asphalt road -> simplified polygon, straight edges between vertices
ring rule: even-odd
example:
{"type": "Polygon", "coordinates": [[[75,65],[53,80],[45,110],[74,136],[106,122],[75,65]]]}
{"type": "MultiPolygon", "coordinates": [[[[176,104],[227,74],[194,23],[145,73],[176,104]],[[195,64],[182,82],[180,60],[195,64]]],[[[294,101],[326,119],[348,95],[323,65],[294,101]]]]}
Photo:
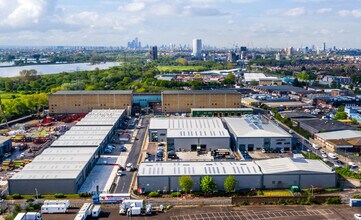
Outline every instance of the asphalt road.
{"type": "MultiPolygon", "coordinates": [[[[150,118],[146,116],[145,116],[142,121],[142,128],[140,129],[139,130],[130,152],[126,161],[126,164],[131,163],[135,166],[137,165],[138,160],[140,153],[143,141],[145,137],[146,131],[146,129],[149,123],[150,118]]],[[[115,191],[114,193],[128,193],[130,189],[130,185],[134,176],[135,174],[136,176],[136,172],[128,172],[124,171],[126,174],[123,176],[117,177],[115,191]]]]}

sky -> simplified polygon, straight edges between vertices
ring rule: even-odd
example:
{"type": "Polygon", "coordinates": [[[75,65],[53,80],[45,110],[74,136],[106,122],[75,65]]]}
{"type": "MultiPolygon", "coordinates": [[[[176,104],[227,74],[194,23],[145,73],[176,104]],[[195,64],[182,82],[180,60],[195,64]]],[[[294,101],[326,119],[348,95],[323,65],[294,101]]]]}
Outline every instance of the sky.
{"type": "Polygon", "coordinates": [[[143,45],[191,44],[193,38],[201,38],[204,44],[229,48],[235,45],[253,47],[283,48],[292,46],[296,48],[308,46],[322,47],[324,41],[328,47],[349,48],[361,48],[361,0],[0,0],[0,45],[5,46],[23,45],[28,46],[51,46],[55,45],[76,46],[125,46],[127,42],[138,36],[143,45]]]}

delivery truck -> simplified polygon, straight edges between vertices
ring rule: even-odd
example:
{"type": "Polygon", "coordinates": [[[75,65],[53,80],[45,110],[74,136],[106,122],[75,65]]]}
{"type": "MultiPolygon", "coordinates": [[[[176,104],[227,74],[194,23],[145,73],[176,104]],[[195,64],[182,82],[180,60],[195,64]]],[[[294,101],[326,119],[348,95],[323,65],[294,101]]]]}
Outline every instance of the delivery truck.
{"type": "Polygon", "coordinates": [[[93,209],[92,210],[92,217],[95,218],[99,217],[101,210],[101,206],[99,205],[94,205],[93,209]]]}
{"type": "Polygon", "coordinates": [[[43,204],[46,205],[63,205],[67,208],[71,207],[70,206],[70,200],[45,200],[43,204]]]}
{"type": "Polygon", "coordinates": [[[41,208],[41,213],[53,214],[60,213],[66,213],[67,211],[67,207],[65,205],[61,204],[57,205],[43,205],[41,208]]]}
{"type": "Polygon", "coordinates": [[[26,213],[18,213],[16,217],[15,216],[14,220],[42,220],[42,216],[41,213],[37,212],[28,212],[26,213]]]}
{"type": "Polygon", "coordinates": [[[107,193],[103,193],[101,194],[97,194],[93,195],[93,204],[119,204],[123,202],[124,200],[128,200],[132,198],[131,197],[129,193],[121,193],[113,194],[107,193]]]}

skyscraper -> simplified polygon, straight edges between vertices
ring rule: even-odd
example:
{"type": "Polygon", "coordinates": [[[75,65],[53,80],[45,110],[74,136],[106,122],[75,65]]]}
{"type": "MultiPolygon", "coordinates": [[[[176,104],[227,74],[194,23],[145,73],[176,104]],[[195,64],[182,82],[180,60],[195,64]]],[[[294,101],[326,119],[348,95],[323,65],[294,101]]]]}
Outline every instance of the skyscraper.
{"type": "Polygon", "coordinates": [[[325,53],[326,49],[326,42],[324,42],[323,45],[323,50],[325,53]]]}
{"type": "Polygon", "coordinates": [[[158,56],[156,55],[158,55],[157,50],[157,46],[153,46],[150,51],[151,59],[153,60],[157,60],[158,56]]]}
{"type": "Polygon", "coordinates": [[[192,55],[197,58],[201,58],[202,46],[202,40],[200,39],[193,39],[193,51],[192,55]]]}

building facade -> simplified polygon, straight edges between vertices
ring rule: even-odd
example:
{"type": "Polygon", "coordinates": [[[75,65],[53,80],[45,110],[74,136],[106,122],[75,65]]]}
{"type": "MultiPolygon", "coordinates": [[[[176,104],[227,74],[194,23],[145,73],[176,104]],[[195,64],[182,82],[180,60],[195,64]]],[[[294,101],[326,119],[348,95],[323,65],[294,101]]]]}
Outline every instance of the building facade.
{"type": "Polygon", "coordinates": [[[192,108],[241,108],[241,94],[234,90],[190,90],[192,91],[184,90],[180,90],[176,91],[162,91],[162,112],[166,114],[167,113],[190,113],[192,108]]]}
{"type": "Polygon", "coordinates": [[[95,109],[126,109],[129,113],[131,109],[132,103],[132,90],[110,90],[108,91],[60,91],[53,93],[48,96],[49,100],[49,113],[52,114],[75,113],[87,113],[95,109]]]}

